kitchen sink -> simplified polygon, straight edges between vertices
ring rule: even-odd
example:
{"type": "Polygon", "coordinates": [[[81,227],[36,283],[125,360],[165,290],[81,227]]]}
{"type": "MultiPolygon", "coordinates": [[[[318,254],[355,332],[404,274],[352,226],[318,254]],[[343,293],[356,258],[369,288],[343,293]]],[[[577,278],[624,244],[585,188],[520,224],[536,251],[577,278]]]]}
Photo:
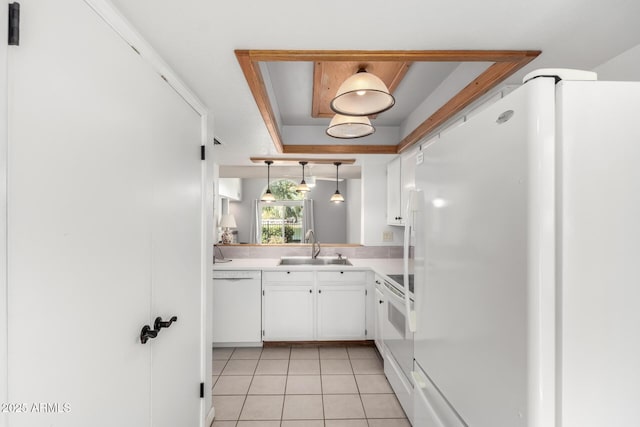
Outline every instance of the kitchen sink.
{"type": "Polygon", "coordinates": [[[280,261],[279,265],[344,265],[351,266],[352,264],[349,260],[345,258],[323,257],[314,258],[308,257],[282,257],[280,261]]]}

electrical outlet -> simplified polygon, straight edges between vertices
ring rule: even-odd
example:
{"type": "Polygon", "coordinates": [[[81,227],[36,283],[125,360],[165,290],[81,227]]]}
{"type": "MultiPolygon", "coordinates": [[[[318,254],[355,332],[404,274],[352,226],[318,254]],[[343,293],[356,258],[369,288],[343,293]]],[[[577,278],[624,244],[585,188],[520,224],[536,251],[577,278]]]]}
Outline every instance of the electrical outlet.
{"type": "Polygon", "coordinates": [[[386,242],[391,242],[394,240],[393,231],[384,231],[383,234],[383,241],[386,242]]]}

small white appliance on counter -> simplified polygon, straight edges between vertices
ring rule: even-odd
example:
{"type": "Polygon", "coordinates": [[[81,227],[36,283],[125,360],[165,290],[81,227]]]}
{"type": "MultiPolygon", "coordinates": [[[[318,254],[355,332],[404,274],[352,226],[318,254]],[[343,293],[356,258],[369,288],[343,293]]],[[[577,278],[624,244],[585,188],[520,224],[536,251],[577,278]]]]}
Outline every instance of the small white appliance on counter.
{"type": "Polygon", "coordinates": [[[542,70],[524,85],[434,141],[422,146],[422,163],[416,166],[417,206],[415,268],[414,426],[426,427],[571,427],[632,426],[640,421],[640,309],[640,124],[640,82],[597,82],[593,73],[571,72],[571,80],[563,80],[564,71],[542,70]]]}

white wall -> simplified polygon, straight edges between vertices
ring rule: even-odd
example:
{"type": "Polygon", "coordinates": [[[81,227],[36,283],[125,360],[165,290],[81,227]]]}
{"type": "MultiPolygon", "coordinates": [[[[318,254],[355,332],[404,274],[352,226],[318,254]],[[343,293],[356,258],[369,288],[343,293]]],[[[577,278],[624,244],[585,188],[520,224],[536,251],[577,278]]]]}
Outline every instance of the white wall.
{"type": "MultiPolygon", "coordinates": [[[[282,130],[283,140],[287,141],[287,144],[300,145],[327,144],[340,144],[342,140],[333,138],[325,134],[326,126],[283,126],[282,130]]],[[[376,130],[374,134],[363,139],[361,143],[375,145],[395,145],[400,139],[400,131],[398,127],[394,126],[376,126],[376,130]]]]}
{"type": "Polygon", "coordinates": [[[596,67],[593,71],[598,72],[598,80],[621,81],[640,81],[640,44],[596,67]]]}
{"type": "MultiPolygon", "coordinates": [[[[7,255],[7,161],[8,154],[7,147],[7,53],[8,46],[5,42],[0,44],[0,129],[4,130],[0,134],[0,273],[0,320],[0,355],[0,378],[8,378],[7,365],[8,356],[7,339],[8,326],[7,303],[7,255]]],[[[7,34],[8,11],[6,5],[0,11],[0,34],[7,34]]],[[[8,402],[8,381],[2,381],[0,385],[0,402],[8,402]]],[[[6,414],[0,414],[0,426],[6,426],[6,414]]]]}
{"type": "Polygon", "coordinates": [[[362,238],[362,179],[351,179],[347,181],[347,192],[350,196],[345,201],[347,213],[347,226],[346,230],[347,236],[347,242],[354,243],[360,243],[362,238]]]}
{"type": "Polygon", "coordinates": [[[362,157],[362,238],[361,243],[367,246],[377,246],[402,245],[403,233],[403,227],[386,226],[386,165],[396,155],[368,155],[362,157]],[[383,242],[383,232],[388,231],[393,232],[393,242],[383,242]]]}

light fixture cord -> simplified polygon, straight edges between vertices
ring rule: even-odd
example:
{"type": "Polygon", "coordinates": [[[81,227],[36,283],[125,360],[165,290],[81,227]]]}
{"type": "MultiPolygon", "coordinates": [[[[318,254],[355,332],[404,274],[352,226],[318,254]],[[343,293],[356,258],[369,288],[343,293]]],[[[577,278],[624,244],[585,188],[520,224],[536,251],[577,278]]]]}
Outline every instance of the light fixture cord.
{"type": "Polygon", "coordinates": [[[270,192],[270,163],[267,163],[268,167],[268,184],[267,188],[270,192]]]}

